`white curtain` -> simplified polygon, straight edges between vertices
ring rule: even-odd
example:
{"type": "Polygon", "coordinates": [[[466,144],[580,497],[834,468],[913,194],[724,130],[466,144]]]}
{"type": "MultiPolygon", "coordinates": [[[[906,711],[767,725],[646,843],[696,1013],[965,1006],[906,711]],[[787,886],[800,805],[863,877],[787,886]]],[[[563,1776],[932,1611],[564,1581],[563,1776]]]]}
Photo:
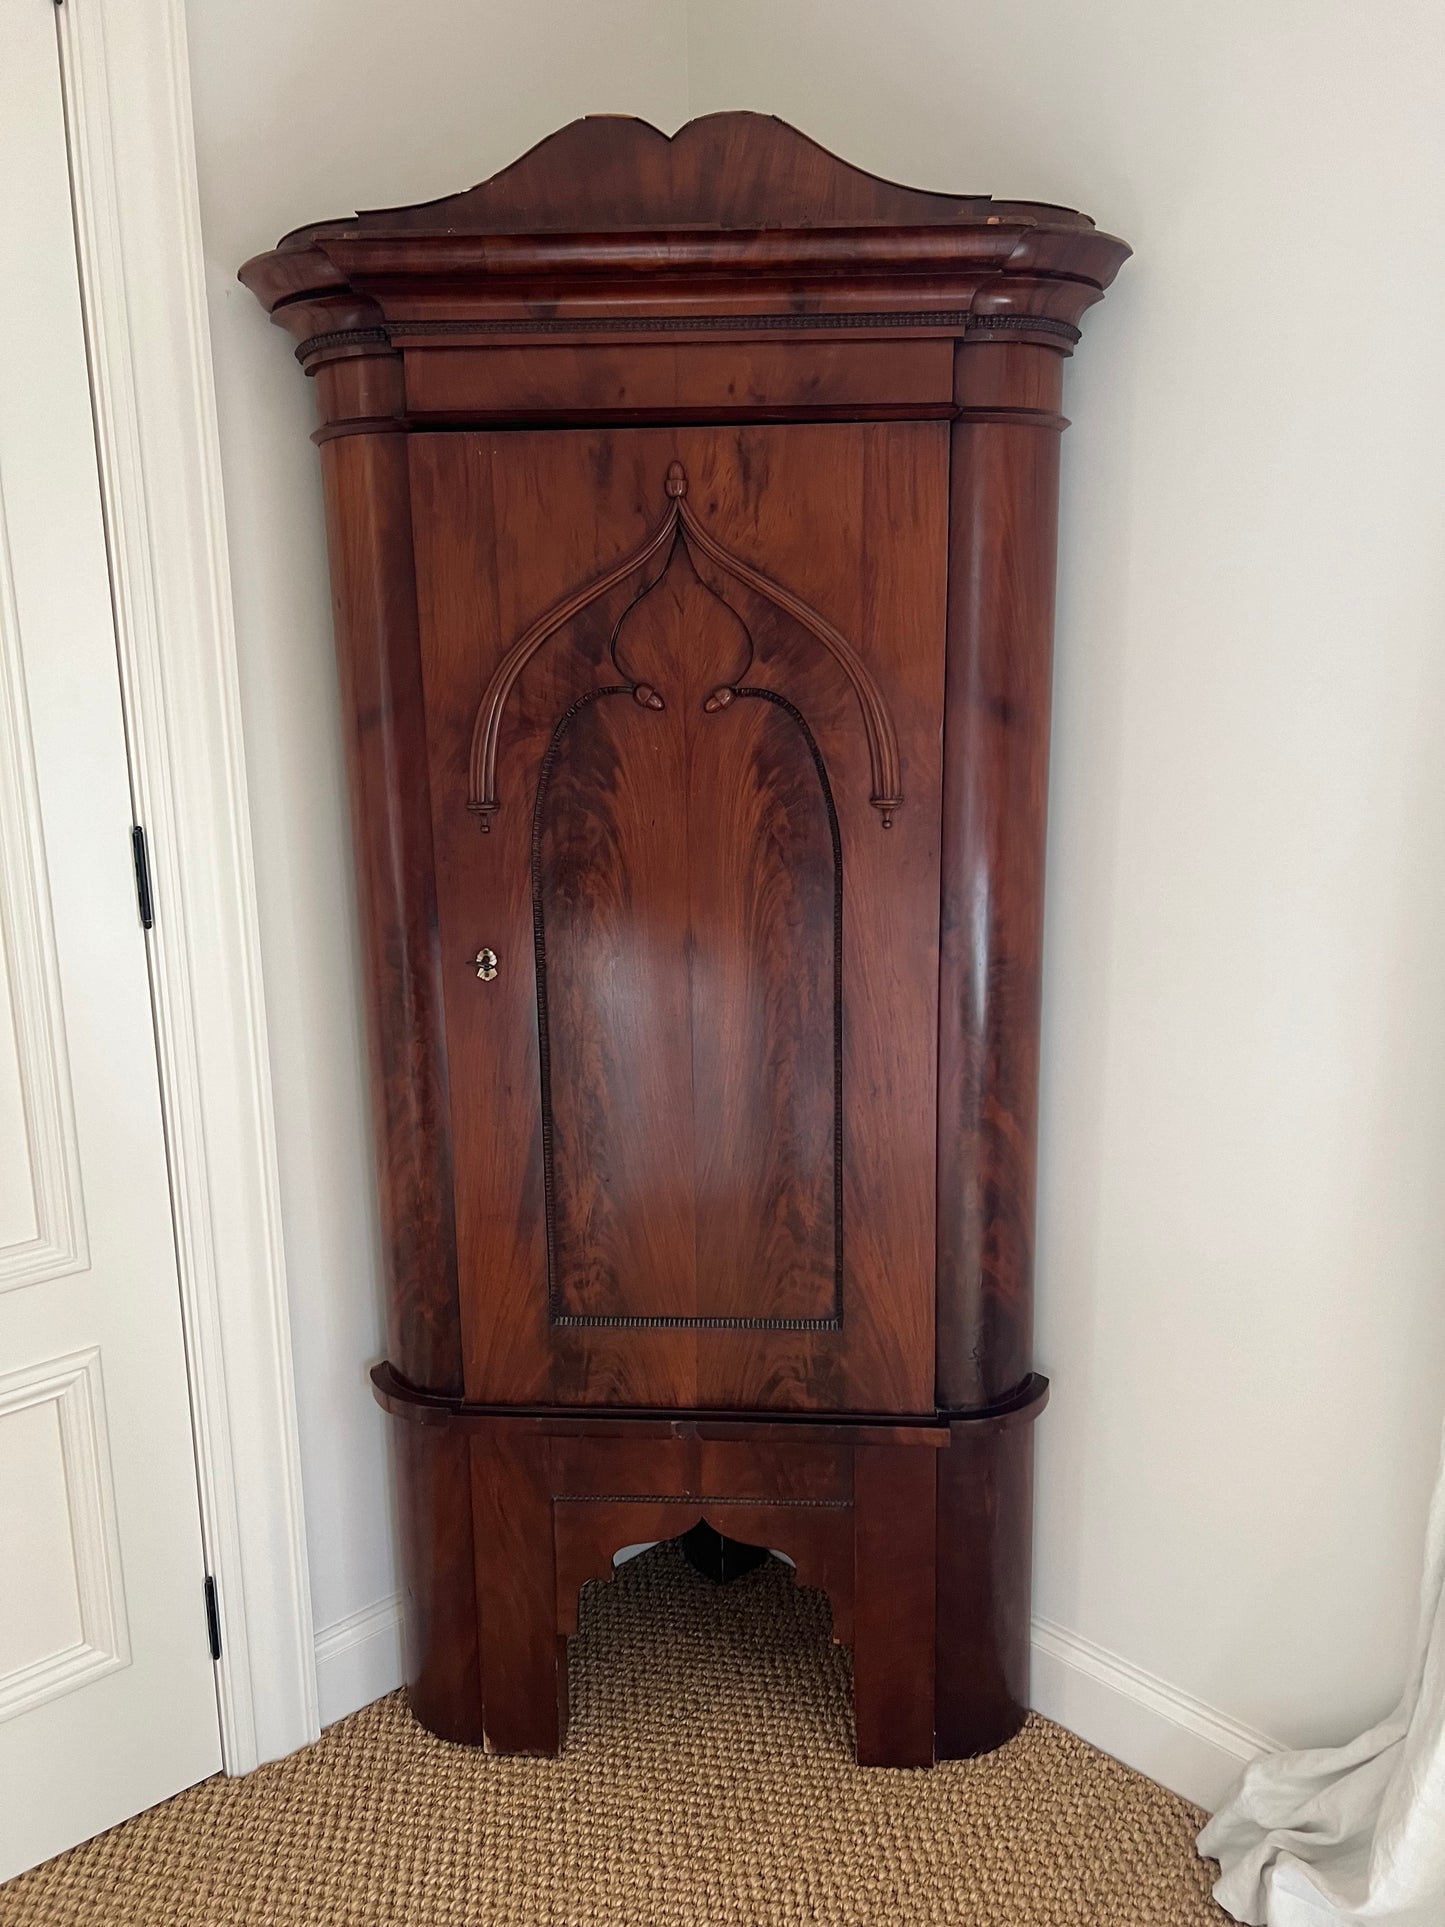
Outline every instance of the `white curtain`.
{"type": "Polygon", "coordinates": [[[1255,1927],[1347,1927],[1356,1922],[1378,1927],[1445,1927],[1445,1456],[1431,1507],[1418,1639],[1403,1699],[1387,1718],[1346,1746],[1279,1754],[1254,1762],[1198,1838],[1199,1851],[1222,1865],[1214,1896],[1235,1919],[1255,1927]]]}

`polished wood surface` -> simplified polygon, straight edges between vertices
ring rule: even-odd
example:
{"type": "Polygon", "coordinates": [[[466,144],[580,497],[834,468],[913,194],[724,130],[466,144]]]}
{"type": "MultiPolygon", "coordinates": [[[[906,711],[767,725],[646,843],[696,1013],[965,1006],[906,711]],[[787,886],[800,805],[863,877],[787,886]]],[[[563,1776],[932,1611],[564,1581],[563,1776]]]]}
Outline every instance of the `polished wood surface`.
{"type": "Polygon", "coordinates": [[[322,460],[364,963],[390,1356],[409,1380],[441,1390],[462,1388],[446,1056],[442,1040],[441,979],[430,834],[423,701],[411,559],[412,525],[405,443],[370,436],[328,446],[322,460]]]}
{"type": "MultiPolygon", "coordinates": [[[[1077,338],[1079,318],[1110,283],[1129,250],[1073,209],[901,189],[846,165],[780,121],[757,114],[726,114],[690,124],[670,139],[639,121],[603,117],[573,123],[493,181],[438,203],[385,210],[302,229],[243,267],[241,277],[292,336],[308,370],[391,346],[415,355],[527,343],[654,344],[661,338],[734,341],[745,331],[763,341],[957,339],[1033,341],[1065,351],[1077,338]]],[[[739,370],[720,368],[715,403],[732,404],[739,370]]],[[[574,398],[558,393],[554,405],[565,412],[574,398]]]]}
{"type": "Polygon", "coordinates": [[[405,1673],[411,1705],[424,1725],[444,1739],[480,1746],[484,1737],[472,1509],[471,1459],[467,1434],[459,1428],[406,1424],[393,1427],[397,1509],[401,1535],[404,1594],[405,1673]]]}
{"type": "Polygon", "coordinates": [[[941,1409],[981,1409],[1013,1392],[1030,1369],[1045,826],[1048,763],[1062,363],[1049,349],[963,345],[957,353],[956,390],[962,412],[952,431],[948,674],[945,729],[938,1092],[937,1393],[941,1409]]]}
{"type": "Polygon", "coordinates": [[[1011,1398],[985,1417],[951,1422],[948,1448],[938,1454],[935,1751],[937,1759],[968,1757],[994,1750],[1017,1732],[1028,1712],[1033,1501],[1033,1423],[1047,1401],[1048,1382],[1032,1374],[1011,1398]]]}
{"type": "Polygon", "coordinates": [[[893,227],[960,222],[970,224],[1004,216],[1020,205],[1035,219],[1041,211],[1062,224],[1093,226],[1071,210],[994,202],[991,196],[931,193],[889,181],[849,164],[780,119],[756,114],[723,111],[688,122],[671,137],[628,115],[597,115],[580,119],[547,137],[494,177],[462,193],[413,207],[358,216],[358,229],[510,235],[664,229],[771,230],[790,227],[893,227]]]}
{"type": "MultiPolygon", "coordinates": [[[[414,1556],[430,1572],[440,1546],[476,1545],[475,1607],[448,1642],[431,1616],[412,1643],[412,1705],[432,1729],[509,1753],[554,1755],[564,1743],[567,1723],[566,1638],[577,1631],[579,1594],[584,1584],[612,1577],[614,1556],[624,1548],[679,1536],[701,1521],[735,1539],[781,1552],[793,1562],[798,1583],[818,1587],[829,1596],[834,1639],[853,1648],[858,1760],[865,1766],[922,1766],[934,1759],[936,1463],[951,1434],[931,1427],[900,1438],[877,1426],[795,1428],[789,1437],[753,1438],[756,1427],[719,1420],[709,1427],[604,1437],[550,1421],[479,1417],[469,1430],[402,1421],[407,1466],[438,1467],[457,1444],[470,1451],[470,1491],[430,1472],[425,1496],[452,1509],[428,1508],[414,1556]]],[[[405,1414],[408,1394],[395,1392],[392,1407],[405,1414]]]]}
{"type": "Polygon", "coordinates": [[[474,1400],[921,1412],[933,1405],[934,1096],[937,977],[939,749],[946,591],[947,431],[933,424],[412,436],[416,561],[453,1119],[467,1393],[474,1400]],[[679,526],[654,550],[674,471],[704,539],[679,526]],[[479,983],[473,960],[483,945],[499,957],[497,977],[479,983]]]}
{"type": "Polygon", "coordinates": [[[582,1584],[607,1575],[619,1546],[707,1526],[787,1553],[832,1602],[835,1635],[854,1645],[859,1760],[914,1765],[1000,1745],[1026,1711],[1033,1424],[1048,1389],[1031,1371],[1039,994],[1055,530],[1064,361],[1128,250],[1073,210],[904,189],[853,168],[770,117],[728,113],[664,134],[620,117],[578,121],[464,194],[302,229],[242,270],[315,381],[355,830],[389,1310],[388,1358],[372,1376],[398,1437],[412,1705],[433,1731],[508,1751],[554,1753],[566,1736],[565,1650],[582,1584]]]}

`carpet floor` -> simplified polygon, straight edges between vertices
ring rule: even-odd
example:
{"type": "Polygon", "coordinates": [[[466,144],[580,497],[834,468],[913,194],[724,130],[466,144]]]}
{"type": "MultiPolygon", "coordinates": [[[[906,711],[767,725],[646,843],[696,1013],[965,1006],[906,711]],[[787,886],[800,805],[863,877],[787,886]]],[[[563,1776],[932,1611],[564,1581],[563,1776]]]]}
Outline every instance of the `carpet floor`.
{"type": "Polygon", "coordinates": [[[573,1724],[564,1757],[554,1762],[503,1759],[448,1745],[422,1732],[397,1694],[332,1727],[314,1747],[241,1780],[213,1779],[0,1888],[2,1927],[806,1927],[1190,1927],[1228,1922],[1208,1895],[1214,1869],[1192,1850],[1201,1812],[1038,1716],[998,1754],[927,1771],[861,1771],[852,1763],[849,1656],[830,1642],[824,1597],[795,1587],[776,1561],[722,1589],[695,1575],[673,1547],[658,1547],[584,1595],[582,1631],[571,1647],[573,1724]]]}

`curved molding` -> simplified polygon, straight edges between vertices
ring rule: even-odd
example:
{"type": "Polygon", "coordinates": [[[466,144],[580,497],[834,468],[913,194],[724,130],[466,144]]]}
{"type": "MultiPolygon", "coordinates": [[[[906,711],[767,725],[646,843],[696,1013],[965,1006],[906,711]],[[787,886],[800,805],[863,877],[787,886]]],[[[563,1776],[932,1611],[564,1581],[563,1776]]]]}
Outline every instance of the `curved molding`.
{"type": "Polygon", "coordinates": [[[960,1428],[971,1436],[979,1436],[1032,1422],[1046,1407],[1050,1393],[1050,1380],[1036,1372],[1030,1372],[1010,1394],[986,1407],[950,1409],[941,1414],[952,1427],[960,1428]]]}
{"type": "Polygon", "coordinates": [[[302,338],[293,352],[303,366],[315,356],[350,349],[392,349],[427,340],[478,337],[684,335],[859,332],[864,333],[911,331],[971,336],[997,334],[1012,336],[1042,335],[1071,347],[1080,340],[1081,329],[1064,319],[1025,313],[983,314],[957,308],[914,311],[789,312],[770,314],[702,314],[564,317],[531,315],[499,319],[403,320],[327,330],[302,338]]]}
{"type": "Polygon", "coordinates": [[[888,829],[902,800],[897,734],[881,692],[862,658],[842,634],[807,602],[727,550],[706,528],[687,503],[687,477],[681,462],[672,462],[666,480],[668,508],[646,541],[621,561],[550,608],[517,641],[499,663],[482,696],[474,725],[469,765],[468,810],[479,817],[484,831],[499,807],[496,791],[496,760],[501,721],[510,694],[527,663],[570,621],[672,544],[678,535],[724,573],[781,609],[820,643],[847,676],[859,706],[869,752],[872,789],[869,800],[888,829]]]}
{"type": "Polygon", "coordinates": [[[683,529],[695,546],[724,572],[781,608],[819,641],[847,675],[861,709],[869,750],[872,779],[871,805],[881,813],[883,828],[891,827],[893,814],[902,804],[901,781],[896,732],[875,680],[852,645],[820,614],[798,596],[726,550],[692,514],[683,495],[679,502],[683,529]]]}
{"type": "Polygon", "coordinates": [[[641,267],[683,279],[730,266],[740,274],[779,281],[780,305],[787,306],[788,283],[854,273],[859,296],[882,275],[910,276],[941,268],[979,281],[1015,270],[1053,283],[1082,309],[1108,285],[1129,250],[1082,214],[1057,205],[915,189],[886,181],[838,158],[781,120],[735,111],[695,119],[670,136],[637,119],[609,116],[576,120],[486,182],[430,203],[370,211],[297,229],[241,270],[243,282],[289,327],[284,307],[301,299],[338,293],[386,301],[399,280],[411,294],[426,278],[546,276],[545,304],[554,307],[558,277],[570,283],[565,295],[587,303],[586,279],[611,267],[631,280],[641,267]]]}
{"type": "Polygon", "coordinates": [[[548,610],[523,635],[502,660],[483,694],[474,726],[469,764],[470,780],[468,809],[481,818],[484,831],[498,808],[496,797],[496,752],[502,714],[517,679],[533,657],[560,629],[669,545],[679,522],[674,502],[651,536],[618,564],[548,610]]]}
{"type": "MultiPolygon", "coordinates": [[[[582,1494],[564,1493],[555,1495],[553,1504],[622,1505],[675,1505],[701,1508],[720,1507],[849,1510],[854,1502],[848,1498],[824,1498],[741,1495],[641,1494],[582,1494]]],[[[705,1516],[699,1511],[699,1520],[705,1516]]]]}

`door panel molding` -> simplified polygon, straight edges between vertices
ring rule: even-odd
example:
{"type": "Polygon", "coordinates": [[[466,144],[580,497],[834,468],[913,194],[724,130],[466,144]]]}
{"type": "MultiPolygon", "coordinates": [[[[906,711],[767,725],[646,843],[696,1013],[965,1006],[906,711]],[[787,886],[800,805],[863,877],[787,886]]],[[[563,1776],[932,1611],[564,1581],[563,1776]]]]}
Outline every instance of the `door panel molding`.
{"type": "Polygon", "coordinates": [[[218,1590],[224,1652],[217,1668],[225,1768],[234,1774],[297,1749],[320,1732],[275,1139],[203,264],[182,0],[135,0],[124,8],[85,3],[56,10],[79,253],[136,814],[148,830],[157,910],[149,948],[206,1550],[218,1590]]]}
{"type": "MultiPolygon", "coordinates": [[[[0,987],[8,982],[10,1018],[22,1116],[28,1145],[35,1232],[27,1239],[6,1242],[0,1227],[0,1292],[73,1275],[89,1265],[77,1138],[39,799],[3,495],[0,490],[0,961],[0,987]]],[[[0,1027],[7,1013],[0,1002],[0,1027]]]]}
{"type": "Polygon", "coordinates": [[[25,1411],[53,1403],[58,1428],[58,1449],[67,1504],[80,1637],[0,1675],[0,1723],[129,1664],[130,1654],[118,1526],[110,1469],[99,1347],[93,1348],[48,1360],[0,1376],[0,1455],[3,1451],[5,1421],[25,1411]]]}

